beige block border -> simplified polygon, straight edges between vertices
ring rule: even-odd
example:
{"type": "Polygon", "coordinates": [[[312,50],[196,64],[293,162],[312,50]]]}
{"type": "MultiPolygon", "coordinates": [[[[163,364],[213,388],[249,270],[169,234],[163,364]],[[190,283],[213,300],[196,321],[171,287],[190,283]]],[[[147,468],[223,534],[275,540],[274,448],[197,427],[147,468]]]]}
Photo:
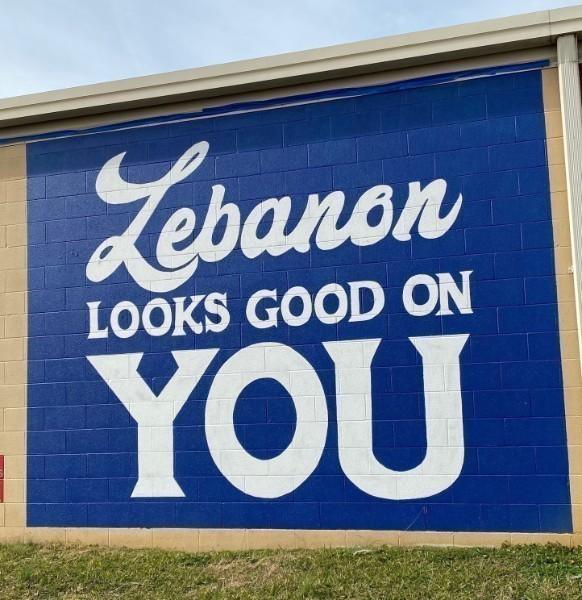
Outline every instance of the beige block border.
{"type": "Polygon", "coordinates": [[[574,286],[572,270],[573,263],[570,232],[570,223],[566,190],[566,173],[558,72],[558,68],[549,68],[542,72],[543,91],[547,142],[547,151],[550,174],[550,189],[554,234],[555,268],[557,280],[560,340],[563,370],[564,395],[568,449],[573,527],[575,533],[582,534],[582,416],[582,378],[578,336],[580,335],[577,324],[574,286]]]}
{"type": "Polygon", "coordinates": [[[542,534],[459,532],[405,532],[400,531],[209,529],[26,528],[26,358],[27,312],[25,148],[22,144],[0,149],[0,454],[6,455],[5,504],[0,506],[0,543],[10,542],[59,543],[74,545],[99,545],[112,547],[157,548],[186,551],[249,550],[261,548],[310,548],[390,545],[395,546],[427,545],[436,546],[499,546],[503,544],[556,543],[566,546],[582,544],[582,384],[574,305],[574,292],[570,275],[571,255],[568,229],[569,225],[565,185],[563,149],[557,69],[553,68],[543,71],[543,83],[554,234],[560,322],[574,523],[574,534],[542,534]]]}
{"type": "Polygon", "coordinates": [[[345,548],[379,546],[407,547],[414,546],[470,547],[499,547],[503,545],[543,544],[550,543],[571,547],[582,544],[582,534],[546,534],[467,532],[425,532],[349,530],[288,530],[226,529],[200,529],[48,528],[3,527],[0,531],[0,543],[55,543],[77,546],[93,545],[106,547],[151,548],[190,552],[229,551],[267,549],[298,549],[345,548]]]}
{"type": "Polygon", "coordinates": [[[27,325],[27,272],[26,167],[26,155],[24,143],[15,146],[0,148],[0,452],[5,458],[4,503],[0,505],[0,525],[3,537],[13,535],[25,525],[26,447],[26,429],[27,325]]]}

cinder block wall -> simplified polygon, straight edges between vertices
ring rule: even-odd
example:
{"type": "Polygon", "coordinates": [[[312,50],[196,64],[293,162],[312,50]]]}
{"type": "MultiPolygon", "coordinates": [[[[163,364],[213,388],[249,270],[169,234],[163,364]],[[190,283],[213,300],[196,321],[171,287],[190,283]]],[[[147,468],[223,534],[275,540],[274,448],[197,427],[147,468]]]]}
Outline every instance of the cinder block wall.
{"type": "MultiPolygon", "coordinates": [[[[193,550],[374,544],[491,545],[528,542],[579,543],[582,523],[580,375],[557,70],[545,69],[386,92],[298,106],[10,146],[0,148],[0,396],[3,410],[0,452],[5,458],[2,539],[165,547],[193,550]],[[130,182],[153,181],[165,175],[189,144],[208,140],[210,154],[192,176],[175,188],[157,214],[158,226],[149,232],[151,258],[163,223],[179,206],[192,204],[201,222],[213,184],[225,185],[227,200],[246,210],[266,198],[290,195],[295,205],[310,193],[344,190],[351,205],[365,189],[381,183],[393,186],[395,214],[402,209],[409,182],[443,178],[466,198],[458,225],[438,241],[361,245],[345,244],[332,251],[247,259],[238,251],[220,261],[204,263],[181,296],[216,291],[228,294],[231,323],[223,333],[195,338],[154,337],[144,330],[129,338],[89,339],[87,302],[102,301],[105,318],[116,303],[130,298],[140,309],[158,293],[140,289],[123,268],[102,284],[86,280],[87,261],[100,242],[126,228],[136,213],[104,202],[94,193],[98,172],[109,158],[127,151],[121,174],[130,182]],[[322,383],[328,408],[328,435],[320,462],[305,482],[280,499],[257,499],[228,482],[209,454],[204,425],[205,399],[216,371],[237,349],[265,341],[287,344],[313,364],[322,383]],[[439,495],[413,500],[387,500],[364,493],[351,483],[339,465],[333,365],[320,344],[325,341],[380,338],[384,341],[372,370],[375,452],[380,462],[406,471],[423,460],[426,442],[420,360],[410,345],[409,337],[466,333],[471,337],[461,361],[465,454],[461,477],[439,495]],[[185,498],[131,498],[137,477],[136,423],[102,377],[89,365],[86,356],[145,352],[139,373],[157,395],[174,372],[170,350],[218,348],[218,356],[174,423],[174,471],[185,498]],[[305,286],[313,295],[324,283],[377,280],[389,298],[381,318],[365,323],[309,324],[304,327],[255,328],[245,320],[245,305],[255,290],[305,286]],[[411,274],[472,271],[473,314],[426,318],[407,315],[397,303],[403,285],[411,274]]],[[[241,398],[235,417],[240,442],[254,457],[266,460],[283,451],[293,435],[295,417],[284,394],[258,388],[241,398]]]]}
{"type": "Polygon", "coordinates": [[[27,344],[27,250],[25,145],[19,144],[0,148],[0,377],[0,395],[2,432],[0,436],[0,453],[4,458],[3,502],[0,509],[2,517],[2,540],[22,539],[25,523],[26,424],[27,344]]]}

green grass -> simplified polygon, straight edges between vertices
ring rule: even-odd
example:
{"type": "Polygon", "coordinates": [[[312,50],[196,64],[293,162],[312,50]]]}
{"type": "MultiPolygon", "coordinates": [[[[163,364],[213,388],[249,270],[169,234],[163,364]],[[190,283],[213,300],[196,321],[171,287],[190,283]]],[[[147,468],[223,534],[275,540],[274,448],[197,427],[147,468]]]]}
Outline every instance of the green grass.
{"type": "Polygon", "coordinates": [[[477,549],[402,548],[226,552],[192,554],[151,550],[128,550],[29,545],[0,545],[0,599],[54,598],[73,599],[148,599],[291,598],[356,598],[414,600],[437,599],[582,599],[582,549],[570,550],[554,546],[537,547],[531,546],[477,549]]]}

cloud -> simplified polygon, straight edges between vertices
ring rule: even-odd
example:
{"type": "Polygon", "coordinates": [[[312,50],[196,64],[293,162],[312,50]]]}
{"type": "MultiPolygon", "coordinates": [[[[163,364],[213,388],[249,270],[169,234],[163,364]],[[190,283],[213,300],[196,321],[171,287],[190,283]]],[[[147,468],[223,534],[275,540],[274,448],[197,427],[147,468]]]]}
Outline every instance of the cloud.
{"type": "Polygon", "coordinates": [[[0,98],[96,82],[187,68],[316,47],[525,12],[547,9],[575,3],[538,0],[504,2],[496,0],[478,4],[460,0],[411,0],[407,2],[388,0],[296,0],[287,3],[262,0],[176,0],[167,3],[153,0],[22,0],[3,6],[0,27],[0,98]]]}

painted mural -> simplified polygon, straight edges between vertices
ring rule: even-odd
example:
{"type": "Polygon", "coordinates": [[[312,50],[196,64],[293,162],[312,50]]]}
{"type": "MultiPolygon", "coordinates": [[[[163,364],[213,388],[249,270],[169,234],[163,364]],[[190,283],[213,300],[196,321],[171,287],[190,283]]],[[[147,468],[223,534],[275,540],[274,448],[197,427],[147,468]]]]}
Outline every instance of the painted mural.
{"type": "Polygon", "coordinates": [[[220,114],[193,115],[102,129],[28,144],[29,345],[27,525],[31,526],[272,528],[563,532],[572,530],[550,204],[540,69],[534,67],[341,92],[227,109],[220,114]]]}

